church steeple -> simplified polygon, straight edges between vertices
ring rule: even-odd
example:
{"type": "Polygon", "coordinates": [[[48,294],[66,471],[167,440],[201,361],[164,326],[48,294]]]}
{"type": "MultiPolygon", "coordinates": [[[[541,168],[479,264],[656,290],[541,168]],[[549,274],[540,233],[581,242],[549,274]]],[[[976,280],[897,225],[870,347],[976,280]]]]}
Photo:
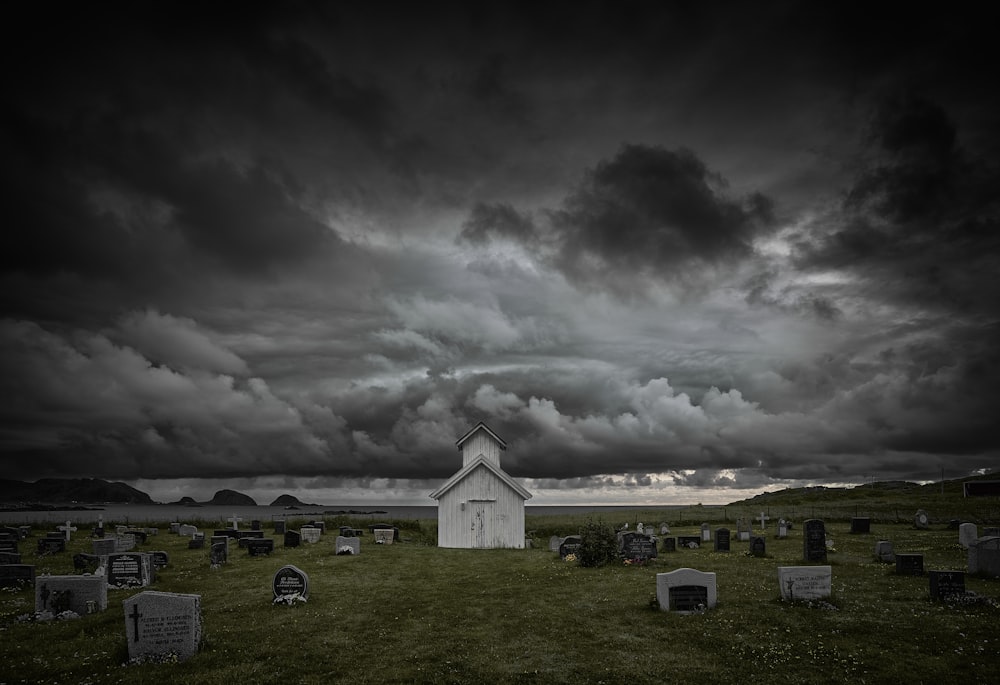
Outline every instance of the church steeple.
{"type": "Polygon", "coordinates": [[[463,454],[463,468],[481,455],[493,464],[500,468],[500,452],[506,450],[506,443],[498,436],[483,422],[479,423],[459,439],[456,444],[463,454]]]}

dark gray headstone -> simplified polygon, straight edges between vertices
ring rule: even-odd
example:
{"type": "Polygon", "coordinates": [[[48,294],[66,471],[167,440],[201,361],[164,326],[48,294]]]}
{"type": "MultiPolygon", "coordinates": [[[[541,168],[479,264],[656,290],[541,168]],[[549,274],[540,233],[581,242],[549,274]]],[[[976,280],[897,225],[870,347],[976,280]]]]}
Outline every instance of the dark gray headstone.
{"type": "Polygon", "coordinates": [[[18,539],[7,538],[0,540],[0,552],[15,553],[19,553],[18,539]]]}
{"type": "Polygon", "coordinates": [[[851,525],[850,532],[853,534],[865,534],[870,533],[870,527],[871,519],[867,517],[853,517],[851,520],[851,525]]]}
{"type": "Polygon", "coordinates": [[[227,543],[218,542],[211,544],[210,551],[210,564],[214,566],[227,563],[228,559],[228,547],[227,543]]]}
{"type": "Polygon", "coordinates": [[[179,661],[185,661],[197,652],[201,641],[202,625],[200,595],[170,593],[166,592],[144,591],[123,601],[129,658],[134,659],[150,656],[175,655],[179,661]]]}
{"type": "Polygon", "coordinates": [[[677,543],[676,538],[671,536],[672,537],[664,537],[662,540],[662,547],[664,552],[675,552],[677,543]]]}
{"type": "Polygon", "coordinates": [[[283,535],[286,529],[284,520],[274,521],[274,533],[277,535],[283,535]]]}
{"type": "Polygon", "coordinates": [[[65,552],[66,548],[66,542],[65,537],[44,537],[38,539],[37,548],[37,554],[41,556],[58,553],[65,552]]]}
{"type": "Polygon", "coordinates": [[[292,565],[286,565],[278,570],[274,575],[272,583],[273,593],[276,600],[292,595],[297,595],[303,598],[307,598],[309,593],[309,582],[308,575],[303,571],[292,565]]]}
{"type": "Polygon", "coordinates": [[[117,540],[114,538],[101,538],[93,540],[92,541],[93,554],[100,556],[106,556],[115,553],[117,550],[117,540]]]}
{"type": "Polygon", "coordinates": [[[0,564],[18,564],[22,563],[21,554],[17,552],[2,551],[4,552],[0,552],[0,564]]]}
{"type": "Polygon", "coordinates": [[[0,588],[9,589],[21,589],[27,586],[33,585],[35,580],[35,566],[26,564],[14,563],[16,564],[0,564],[0,588]]]}
{"type": "Polygon", "coordinates": [[[301,534],[297,531],[291,530],[287,530],[284,535],[284,547],[299,547],[301,544],[301,534]]]}
{"type": "Polygon", "coordinates": [[[646,561],[657,557],[657,551],[655,541],[649,536],[636,532],[624,533],[621,537],[621,542],[620,553],[624,559],[646,561]]]}
{"type": "Polygon", "coordinates": [[[145,587],[152,581],[149,574],[150,564],[145,554],[136,552],[108,554],[106,570],[108,586],[114,588],[145,587]]]}
{"type": "Polygon", "coordinates": [[[270,554],[274,549],[274,540],[271,538],[248,538],[246,547],[249,556],[265,556],[270,554]]]}
{"type": "Polygon", "coordinates": [[[169,563],[169,554],[165,551],[158,551],[160,550],[150,552],[150,557],[155,568],[165,568],[169,563]]]}
{"type": "Polygon", "coordinates": [[[759,536],[752,536],[749,545],[749,552],[751,556],[758,557],[766,557],[766,542],[764,538],[759,536]]]}
{"type": "Polygon", "coordinates": [[[205,540],[204,536],[198,537],[197,536],[188,541],[188,549],[203,549],[205,545],[205,540]]]}
{"type": "Polygon", "coordinates": [[[687,535],[677,536],[677,543],[680,547],[691,548],[700,547],[701,542],[701,538],[698,534],[693,536],[687,535]]]}
{"type": "Polygon", "coordinates": [[[251,522],[251,531],[261,531],[262,529],[261,525],[261,521],[257,519],[253,519],[251,522]]]}
{"type": "Polygon", "coordinates": [[[961,571],[928,570],[930,593],[931,599],[944,599],[950,596],[959,595],[964,595],[966,591],[965,586],[965,573],[961,571]]]}
{"type": "Polygon", "coordinates": [[[731,533],[729,529],[724,527],[716,529],[715,536],[715,542],[714,547],[715,551],[730,551],[730,539],[731,533]]]}
{"type": "Polygon", "coordinates": [[[814,562],[826,562],[827,558],[826,535],[824,521],[817,519],[808,519],[803,524],[803,557],[805,561],[814,562]]]}
{"type": "Polygon", "coordinates": [[[929,516],[925,510],[919,509],[914,516],[914,525],[917,529],[926,530],[930,528],[930,521],[929,516]]]}
{"type": "Polygon", "coordinates": [[[902,575],[923,575],[923,554],[913,553],[897,553],[895,556],[895,573],[902,575]]]}
{"type": "Polygon", "coordinates": [[[561,558],[564,558],[570,554],[575,554],[578,550],[582,543],[582,538],[579,536],[568,536],[561,541],[559,548],[559,554],[561,558]]]}

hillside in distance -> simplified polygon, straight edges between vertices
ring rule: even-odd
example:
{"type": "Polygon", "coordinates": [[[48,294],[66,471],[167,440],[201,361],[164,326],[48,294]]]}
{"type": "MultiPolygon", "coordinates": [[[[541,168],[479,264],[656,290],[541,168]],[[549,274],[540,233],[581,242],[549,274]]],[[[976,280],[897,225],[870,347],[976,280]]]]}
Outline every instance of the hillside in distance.
{"type": "Polygon", "coordinates": [[[32,482],[0,479],[0,502],[7,504],[24,504],[29,503],[52,504],[88,503],[145,504],[154,504],[149,495],[124,483],[85,478],[69,479],[48,478],[32,482]]]}

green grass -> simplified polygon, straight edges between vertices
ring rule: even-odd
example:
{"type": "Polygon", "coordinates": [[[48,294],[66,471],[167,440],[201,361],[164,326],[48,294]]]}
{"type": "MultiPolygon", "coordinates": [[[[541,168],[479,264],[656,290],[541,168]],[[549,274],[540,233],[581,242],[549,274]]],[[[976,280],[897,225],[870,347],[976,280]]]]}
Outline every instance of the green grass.
{"type": "MultiPolygon", "coordinates": [[[[768,537],[766,559],[745,556],[745,545],[733,541],[733,552],[717,553],[708,548],[665,553],[646,567],[581,568],[546,550],[548,534],[570,534],[586,517],[530,517],[526,528],[536,531],[536,547],[528,550],[453,550],[435,548],[435,521],[409,522],[404,544],[376,545],[366,533],[361,556],[335,556],[332,531],[319,544],[284,550],[280,541],[271,557],[252,558],[233,546],[227,566],[210,569],[207,550],[187,550],[186,541],[163,530],[139,550],[166,549],[172,559],[151,590],[201,594],[205,633],[200,653],[186,663],[128,666],[121,601],[137,591],[111,590],[108,611],[68,622],[24,623],[15,617],[33,611],[33,590],[0,594],[0,683],[457,683],[886,683],[1000,683],[1000,611],[994,603],[960,607],[929,600],[927,578],[895,576],[892,567],[872,561],[875,540],[891,539],[897,551],[923,552],[926,569],[965,569],[966,557],[956,532],[938,524],[928,531],[916,531],[911,524],[874,523],[870,535],[850,535],[848,518],[826,521],[837,550],[828,556],[833,570],[833,611],[780,601],[776,566],[802,564],[801,525],[785,541],[768,537]],[[685,616],[651,609],[656,574],[683,567],[717,572],[719,605],[708,613],[685,616]],[[291,607],[271,605],[271,578],[277,569],[290,562],[310,574],[309,602],[291,607]]],[[[90,550],[90,541],[78,532],[67,553],[36,560],[33,538],[21,543],[25,563],[37,563],[38,572],[72,573],[72,552],[90,550]]],[[[696,534],[696,524],[679,525],[662,511],[650,510],[636,518],[655,525],[667,518],[674,534],[696,534]]],[[[987,597],[1000,597],[1000,580],[968,577],[967,588],[987,597]]],[[[734,517],[731,511],[713,521],[713,528],[734,517]]],[[[617,515],[607,521],[617,526],[625,520],[617,515]]]]}

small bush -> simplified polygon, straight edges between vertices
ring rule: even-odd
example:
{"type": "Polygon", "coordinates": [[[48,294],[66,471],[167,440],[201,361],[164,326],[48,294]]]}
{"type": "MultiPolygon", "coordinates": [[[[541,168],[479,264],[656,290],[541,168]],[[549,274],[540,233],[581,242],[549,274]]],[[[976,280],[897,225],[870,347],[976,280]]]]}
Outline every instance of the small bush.
{"type": "Polygon", "coordinates": [[[609,525],[599,521],[588,520],[581,530],[581,544],[576,553],[580,566],[595,567],[618,561],[619,556],[617,536],[615,530],[609,525]]]}

